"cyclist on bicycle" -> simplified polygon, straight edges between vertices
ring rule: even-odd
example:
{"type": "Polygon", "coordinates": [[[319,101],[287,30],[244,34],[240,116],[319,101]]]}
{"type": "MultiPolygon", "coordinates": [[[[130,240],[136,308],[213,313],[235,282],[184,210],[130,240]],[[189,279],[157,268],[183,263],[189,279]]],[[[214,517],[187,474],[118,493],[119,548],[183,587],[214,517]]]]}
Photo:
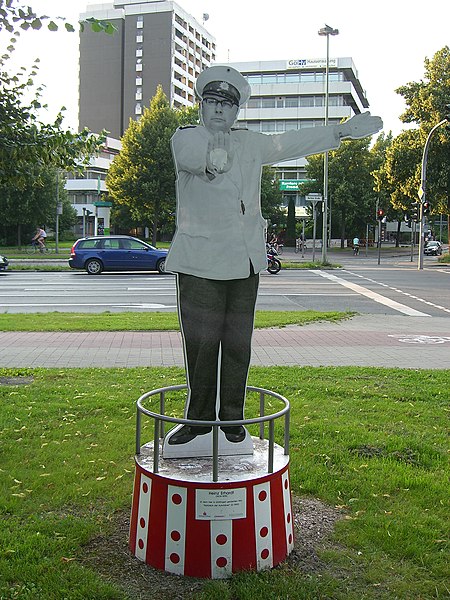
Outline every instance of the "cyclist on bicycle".
{"type": "Polygon", "coordinates": [[[42,252],[45,247],[45,240],[47,236],[47,235],[44,229],[40,227],[37,227],[36,232],[32,239],[32,243],[37,243],[39,246],[39,248],[42,252]]]}
{"type": "Polygon", "coordinates": [[[353,254],[356,255],[359,253],[360,241],[358,237],[355,237],[353,240],[353,254]]]}

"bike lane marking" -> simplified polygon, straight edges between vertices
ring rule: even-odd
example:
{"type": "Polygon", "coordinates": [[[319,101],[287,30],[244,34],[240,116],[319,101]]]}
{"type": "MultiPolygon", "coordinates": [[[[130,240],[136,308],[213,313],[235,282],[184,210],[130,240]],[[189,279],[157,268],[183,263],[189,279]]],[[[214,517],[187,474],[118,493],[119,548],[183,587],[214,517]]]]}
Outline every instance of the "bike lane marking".
{"type": "Polygon", "coordinates": [[[448,313],[450,314],[450,309],[419,297],[389,285],[372,279],[356,273],[346,270],[342,270],[345,272],[360,278],[392,290],[407,297],[418,301],[448,313]]]}
{"type": "Polygon", "coordinates": [[[383,296],[358,284],[346,280],[326,272],[318,270],[314,270],[313,272],[323,277],[350,289],[361,295],[365,296],[372,300],[395,310],[409,316],[421,317],[426,316],[430,317],[431,315],[417,310],[383,296]]]}
{"type": "Polygon", "coordinates": [[[406,343],[423,344],[442,344],[450,341],[450,336],[439,336],[437,335],[433,336],[417,334],[403,334],[405,335],[397,334],[388,334],[388,337],[396,338],[398,341],[406,343]]]}

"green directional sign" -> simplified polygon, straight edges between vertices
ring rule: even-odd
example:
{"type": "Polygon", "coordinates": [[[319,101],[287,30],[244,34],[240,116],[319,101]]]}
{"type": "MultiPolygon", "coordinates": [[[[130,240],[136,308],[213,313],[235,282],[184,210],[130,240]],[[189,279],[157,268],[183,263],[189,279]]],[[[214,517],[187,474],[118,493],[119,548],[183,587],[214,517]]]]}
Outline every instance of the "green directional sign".
{"type": "Polygon", "coordinates": [[[311,181],[307,179],[280,179],[279,182],[279,189],[282,191],[298,191],[300,185],[309,181],[311,181]]]}

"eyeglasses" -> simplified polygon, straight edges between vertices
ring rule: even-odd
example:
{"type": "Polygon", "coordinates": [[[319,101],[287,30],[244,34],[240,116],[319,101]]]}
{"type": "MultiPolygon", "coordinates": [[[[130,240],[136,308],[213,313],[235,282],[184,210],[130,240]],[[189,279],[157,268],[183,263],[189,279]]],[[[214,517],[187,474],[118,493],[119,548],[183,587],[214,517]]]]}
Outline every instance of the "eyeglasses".
{"type": "Polygon", "coordinates": [[[221,108],[231,109],[234,105],[230,100],[219,100],[215,98],[207,98],[203,99],[203,104],[204,104],[211,107],[216,107],[220,105],[221,108]]]}

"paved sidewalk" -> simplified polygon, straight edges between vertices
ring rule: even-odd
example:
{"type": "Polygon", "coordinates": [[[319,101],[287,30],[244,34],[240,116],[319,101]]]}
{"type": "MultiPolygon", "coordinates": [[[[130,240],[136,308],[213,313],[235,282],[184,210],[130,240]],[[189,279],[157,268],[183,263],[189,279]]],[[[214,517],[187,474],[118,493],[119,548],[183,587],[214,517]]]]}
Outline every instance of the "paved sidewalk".
{"type": "MultiPolygon", "coordinates": [[[[450,368],[450,319],[437,317],[379,316],[363,315],[338,323],[318,323],[300,327],[294,326],[278,329],[255,330],[253,338],[252,365],[272,366],[276,365],[289,366],[364,366],[445,369],[450,368]]],[[[177,332],[0,332],[0,367],[123,367],[184,365],[181,335],[177,332]]]]}

